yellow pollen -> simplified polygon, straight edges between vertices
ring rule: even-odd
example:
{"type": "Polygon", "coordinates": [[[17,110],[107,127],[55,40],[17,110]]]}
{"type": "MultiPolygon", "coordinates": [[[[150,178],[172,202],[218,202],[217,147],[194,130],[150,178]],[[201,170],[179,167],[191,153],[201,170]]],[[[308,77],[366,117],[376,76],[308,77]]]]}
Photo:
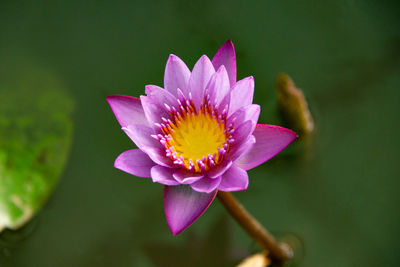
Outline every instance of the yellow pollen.
{"type": "Polygon", "coordinates": [[[209,106],[207,107],[202,106],[198,112],[196,112],[194,106],[185,106],[185,112],[179,113],[171,113],[172,120],[165,124],[161,129],[166,141],[164,145],[168,154],[174,162],[184,168],[194,172],[199,172],[207,170],[221,162],[227,149],[228,145],[227,140],[230,136],[229,131],[226,130],[225,125],[226,116],[218,116],[218,111],[209,106]],[[221,155],[221,150],[223,151],[221,155]]]}
{"type": "Polygon", "coordinates": [[[224,125],[218,122],[208,114],[200,114],[196,116],[189,116],[175,127],[174,131],[171,135],[174,144],[175,150],[178,154],[182,155],[184,159],[200,159],[204,156],[206,157],[210,154],[218,153],[217,148],[221,146],[225,140],[224,125]]]}

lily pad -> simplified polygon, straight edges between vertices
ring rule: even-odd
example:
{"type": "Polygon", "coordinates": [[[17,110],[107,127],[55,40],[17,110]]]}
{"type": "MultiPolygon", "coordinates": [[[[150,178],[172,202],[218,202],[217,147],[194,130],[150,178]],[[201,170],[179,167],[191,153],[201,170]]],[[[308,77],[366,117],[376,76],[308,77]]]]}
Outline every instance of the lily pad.
{"type": "Polygon", "coordinates": [[[17,229],[30,220],[40,209],[53,190],[65,165],[72,138],[73,124],[71,118],[74,106],[74,102],[58,79],[49,71],[33,66],[27,67],[27,63],[13,68],[0,68],[0,96],[1,100],[0,111],[0,232],[6,228],[17,229]]]}

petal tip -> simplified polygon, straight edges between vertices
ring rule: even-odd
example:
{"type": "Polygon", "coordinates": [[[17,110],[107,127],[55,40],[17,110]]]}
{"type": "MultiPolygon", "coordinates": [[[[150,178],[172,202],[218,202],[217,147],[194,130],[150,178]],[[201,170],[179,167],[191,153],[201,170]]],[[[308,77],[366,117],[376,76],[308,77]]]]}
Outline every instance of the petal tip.
{"type": "Polygon", "coordinates": [[[129,99],[134,97],[131,97],[123,95],[110,95],[105,98],[109,105],[112,107],[114,103],[112,103],[116,100],[123,99],[129,99]]]}
{"type": "MultiPolygon", "coordinates": [[[[202,194],[191,190],[189,186],[165,186],[163,195],[164,201],[164,210],[168,226],[172,234],[175,236],[179,234],[190,226],[206,211],[213,201],[217,193],[217,190],[214,190],[214,192],[209,194],[202,194]],[[184,188],[188,189],[192,192],[194,193],[197,205],[194,207],[198,210],[191,214],[187,217],[183,214],[174,214],[173,207],[181,202],[187,204],[191,205],[195,204],[184,196],[186,191],[184,188]],[[183,191],[183,195],[178,194],[183,191]]],[[[184,209],[188,211],[192,209],[184,209]]],[[[176,210],[181,211],[181,208],[176,210]]]]}
{"type": "Polygon", "coordinates": [[[232,39],[231,41],[230,39],[226,41],[221,47],[217,53],[219,52],[222,53],[228,51],[230,51],[232,57],[233,55],[233,58],[236,58],[236,55],[234,45],[232,41],[232,39]]]}
{"type": "Polygon", "coordinates": [[[168,61],[174,62],[175,61],[180,61],[180,58],[174,54],[170,54],[168,58],[168,61]]]}
{"type": "Polygon", "coordinates": [[[140,99],[135,97],[123,95],[111,95],[106,97],[106,101],[107,101],[116,118],[121,126],[126,126],[132,124],[140,124],[147,125],[148,123],[145,117],[144,113],[140,99]]]}
{"type": "Polygon", "coordinates": [[[111,96],[107,96],[105,99],[110,107],[112,108],[112,104],[114,97],[114,95],[109,95],[111,96]]]}
{"type": "Polygon", "coordinates": [[[281,127],[281,128],[291,135],[292,135],[292,139],[293,138],[291,142],[292,142],[298,138],[299,138],[299,135],[295,132],[292,130],[287,128],[281,127]]]}
{"type": "Polygon", "coordinates": [[[109,102],[112,98],[114,95],[109,95],[111,96],[108,96],[105,98],[108,103],[109,103],[109,102]]]}
{"type": "Polygon", "coordinates": [[[191,225],[189,225],[187,226],[183,228],[184,227],[178,228],[174,228],[174,225],[169,223],[168,219],[167,218],[167,223],[170,230],[174,237],[175,236],[176,236],[182,232],[187,228],[191,225]]]}
{"type": "Polygon", "coordinates": [[[225,73],[227,74],[227,71],[225,66],[223,65],[219,66],[219,67],[216,72],[218,75],[222,75],[220,74],[225,73]]]}
{"type": "Polygon", "coordinates": [[[121,153],[114,161],[114,165],[113,166],[118,169],[119,169],[119,165],[121,158],[121,153]]]}
{"type": "Polygon", "coordinates": [[[213,58],[212,61],[212,65],[213,63],[215,69],[218,69],[220,65],[225,65],[226,68],[229,75],[229,80],[231,85],[234,85],[236,81],[236,57],[235,50],[233,44],[231,40],[227,40],[221,47],[217,52],[213,58]]]}
{"type": "Polygon", "coordinates": [[[210,60],[207,55],[206,56],[205,54],[201,56],[199,60],[204,61],[210,61],[210,60]]]}
{"type": "Polygon", "coordinates": [[[222,47],[231,48],[234,52],[234,45],[231,39],[228,39],[223,45],[222,47]]]}

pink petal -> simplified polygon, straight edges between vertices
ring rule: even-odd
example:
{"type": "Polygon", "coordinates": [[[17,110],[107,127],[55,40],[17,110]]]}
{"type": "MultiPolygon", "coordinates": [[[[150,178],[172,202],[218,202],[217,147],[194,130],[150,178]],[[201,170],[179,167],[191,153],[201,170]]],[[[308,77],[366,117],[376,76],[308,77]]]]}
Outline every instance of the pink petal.
{"type": "Polygon", "coordinates": [[[169,91],[172,95],[177,96],[177,89],[180,88],[187,98],[188,95],[188,83],[190,75],[190,71],[184,62],[180,58],[176,56],[171,54],[167,62],[165,70],[164,79],[164,85],[165,89],[169,91]]]}
{"type": "Polygon", "coordinates": [[[210,96],[210,100],[212,104],[216,104],[218,105],[222,100],[229,92],[230,88],[229,83],[229,79],[228,75],[224,66],[221,66],[215,74],[211,77],[206,89],[206,92],[208,92],[210,96]]]}
{"type": "Polygon", "coordinates": [[[166,104],[172,107],[173,106],[177,106],[178,102],[177,103],[177,98],[168,91],[160,87],[153,85],[146,85],[145,87],[145,91],[146,95],[150,96],[152,100],[156,101],[158,105],[164,109],[165,105],[166,104]]]}
{"type": "Polygon", "coordinates": [[[232,132],[232,136],[234,140],[233,147],[236,146],[241,143],[248,138],[248,137],[252,132],[254,122],[250,120],[248,120],[243,123],[236,128],[235,127],[233,134],[232,132]]]}
{"type": "Polygon", "coordinates": [[[126,127],[121,128],[139,148],[146,146],[149,147],[158,147],[162,148],[160,142],[152,137],[150,136],[154,134],[155,133],[153,129],[147,126],[134,124],[135,125],[130,125],[126,127]]]}
{"type": "Polygon", "coordinates": [[[154,130],[158,132],[159,128],[154,124],[156,123],[160,123],[162,122],[161,118],[163,117],[167,119],[167,118],[171,117],[167,111],[163,106],[159,105],[157,101],[155,100],[150,96],[141,96],[140,98],[145,115],[149,124],[154,130]]]}
{"type": "Polygon", "coordinates": [[[232,161],[233,162],[245,152],[247,152],[247,148],[248,148],[253,145],[254,139],[251,134],[253,126],[254,123],[252,121],[248,120],[237,128],[235,130],[232,135],[234,141],[230,146],[230,148],[226,156],[226,160],[232,161]]]}
{"type": "Polygon", "coordinates": [[[133,97],[129,96],[117,95],[113,95],[106,98],[106,99],[115,115],[118,121],[122,127],[125,127],[132,124],[139,124],[148,125],[148,123],[143,110],[140,99],[133,97]]]}
{"type": "Polygon", "coordinates": [[[194,183],[190,184],[190,185],[195,191],[205,193],[210,193],[216,189],[219,185],[221,181],[221,176],[214,178],[205,177],[194,183]]]}
{"type": "Polygon", "coordinates": [[[218,105],[217,108],[218,110],[221,114],[225,112],[227,113],[229,111],[229,107],[231,94],[228,92],[218,105]]]}
{"type": "Polygon", "coordinates": [[[256,140],[254,136],[252,135],[250,135],[246,140],[237,145],[233,147],[232,148],[227,157],[227,158],[233,162],[234,162],[243,155],[249,151],[253,147],[256,142],[256,140]]]}
{"type": "Polygon", "coordinates": [[[214,167],[207,171],[207,176],[210,178],[215,178],[220,176],[228,169],[229,169],[232,164],[232,161],[228,160],[224,160],[222,163],[214,167]]]}
{"type": "Polygon", "coordinates": [[[164,154],[166,154],[165,149],[161,148],[151,147],[141,146],[143,147],[139,147],[142,151],[146,153],[156,164],[166,167],[170,168],[174,167],[173,162],[164,154]]]}
{"type": "Polygon", "coordinates": [[[204,177],[204,175],[203,174],[199,174],[193,173],[180,169],[173,173],[173,176],[177,182],[178,181],[181,184],[191,184],[194,182],[195,182],[204,177]]]}
{"type": "Polygon", "coordinates": [[[114,167],[130,174],[137,176],[146,178],[151,177],[150,170],[155,164],[145,153],[138,149],[133,149],[124,152],[118,156],[114,163],[114,167]]]}
{"type": "Polygon", "coordinates": [[[231,91],[231,98],[230,107],[228,115],[229,116],[242,107],[248,106],[248,105],[252,104],[253,100],[254,90],[254,77],[250,76],[239,81],[234,85],[231,91]]]}
{"type": "Polygon", "coordinates": [[[151,168],[151,177],[153,181],[154,182],[166,185],[171,185],[169,186],[175,185],[179,185],[179,183],[174,179],[172,175],[175,170],[173,169],[164,167],[159,165],[155,165],[155,166],[151,168]]]}
{"type": "Polygon", "coordinates": [[[203,55],[197,62],[194,67],[190,77],[188,85],[189,91],[192,95],[193,100],[197,109],[198,109],[203,102],[204,95],[204,91],[211,77],[215,72],[215,70],[210,60],[207,56],[203,55]]]}
{"type": "Polygon", "coordinates": [[[164,208],[167,222],[172,233],[176,235],[180,233],[188,227],[202,215],[212,202],[215,197],[217,192],[216,190],[210,194],[200,193],[193,190],[189,186],[185,185],[179,186],[165,186],[164,191],[164,208]]]}
{"type": "Polygon", "coordinates": [[[229,125],[232,123],[235,125],[239,125],[248,120],[250,120],[254,122],[253,128],[251,132],[254,131],[256,125],[260,114],[260,106],[256,104],[253,104],[246,106],[239,109],[229,117],[228,116],[227,125],[229,125]]]}
{"type": "Polygon", "coordinates": [[[212,63],[214,67],[216,70],[220,68],[220,66],[225,66],[226,69],[229,77],[230,85],[232,86],[235,84],[236,80],[236,57],[234,48],[233,44],[229,39],[217,52],[213,59],[212,58],[212,63]]]}
{"type": "Polygon", "coordinates": [[[291,130],[282,127],[271,125],[258,124],[255,129],[253,133],[256,139],[256,144],[252,148],[252,149],[245,154],[234,163],[245,170],[251,169],[263,163],[271,158],[277,154],[297,138],[297,134],[291,130]]]}
{"type": "Polygon", "coordinates": [[[225,191],[237,191],[246,190],[248,186],[249,181],[247,172],[239,167],[235,166],[237,165],[232,165],[230,169],[228,170],[223,174],[221,182],[219,186],[218,185],[218,190],[225,191]]]}

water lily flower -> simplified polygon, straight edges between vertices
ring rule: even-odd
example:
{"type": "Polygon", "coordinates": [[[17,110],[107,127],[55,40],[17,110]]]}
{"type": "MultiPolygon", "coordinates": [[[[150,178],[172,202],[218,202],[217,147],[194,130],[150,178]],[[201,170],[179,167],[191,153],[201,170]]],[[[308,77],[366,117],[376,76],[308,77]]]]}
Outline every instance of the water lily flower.
{"type": "Polygon", "coordinates": [[[253,104],[254,84],[254,77],[248,77],[236,82],[236,56],[232,41],[227,41],[218,51],[211,61],[205,54],[198,60],[191,72],[182,60],[174,55],[170,55],[166,65],[164,77],[164,88],[149,84],[145,88],[146,96],[135,97],[118,95],[108,96],[107,100],[123,130],[138,148],[125,151],[117,157],[114,166],[123,171],[136,176],[151,178],[153,182],[164,184],[164,206],[166,218],[171,231],[174,235],[179,234],[203,214],[215,197],[218,191],[237,191],[247,189],[249,182],[247,171],[270,159],[292,142],[298,136],[292,131],[282,127],[257,123],[260,112],[260,105],[253,104]]]}

